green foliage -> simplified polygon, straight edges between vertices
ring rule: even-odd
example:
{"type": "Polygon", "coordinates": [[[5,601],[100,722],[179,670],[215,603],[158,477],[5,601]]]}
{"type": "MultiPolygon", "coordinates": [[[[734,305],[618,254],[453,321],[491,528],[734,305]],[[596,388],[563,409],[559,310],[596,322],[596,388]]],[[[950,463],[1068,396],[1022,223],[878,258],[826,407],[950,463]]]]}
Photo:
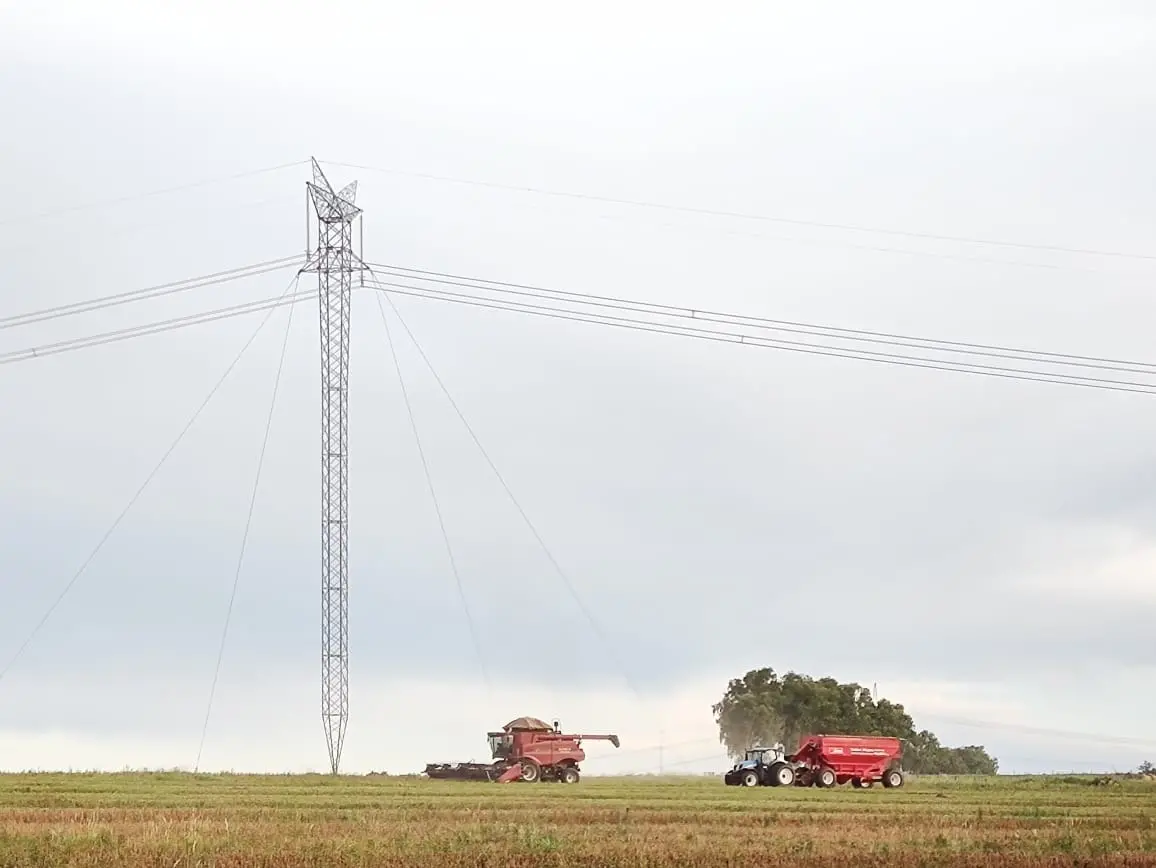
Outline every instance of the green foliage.
{"type": "Polygon", "coordinates": [[[791,672],[779,677],[770,667],[750,671],[741,678],[731,680],[723,697],[711,708],[719,727],[720,739],[732,757],[740,757],[750,747],[782,742],[790,752],[795,750],[801,737],[809,733],[892,736],[904,740],[904,768],[916,774],[997,774],[998,763],[982,746],[975,745],[953,748],[942,746],[934,734],[926,730],[916,731],[914,722],[901,705],[881,699],[876,703],[868,689],[854,683],[843,684],[830,677],[817,679],[791,672]]]}

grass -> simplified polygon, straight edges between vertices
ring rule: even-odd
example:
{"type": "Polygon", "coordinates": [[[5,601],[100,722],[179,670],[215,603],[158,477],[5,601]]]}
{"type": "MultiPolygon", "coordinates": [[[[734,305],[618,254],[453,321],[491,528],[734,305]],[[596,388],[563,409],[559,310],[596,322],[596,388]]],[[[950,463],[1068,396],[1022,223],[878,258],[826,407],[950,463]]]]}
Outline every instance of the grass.
{"type": "Polygon", "coordinates": [[[1081,778],[963,779],[909,781],[901,790],[731,788],[714,778],[587,778],[575,786],[432,782],[418,778],[214,775],[125,773],[0,775],[0,868],[35,866],[278,866],[531,866],[850,866],[997,865],[1019,868],[1069,865],[1156,866],[1156,785],[1141,781],[1094,787],[1081,778]]]}

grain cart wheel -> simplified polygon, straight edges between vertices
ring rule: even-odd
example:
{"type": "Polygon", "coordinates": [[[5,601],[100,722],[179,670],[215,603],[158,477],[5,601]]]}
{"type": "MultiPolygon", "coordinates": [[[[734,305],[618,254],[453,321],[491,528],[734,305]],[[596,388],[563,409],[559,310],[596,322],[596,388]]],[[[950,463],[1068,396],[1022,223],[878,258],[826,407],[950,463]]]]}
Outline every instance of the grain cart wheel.
{"type": "Polygon", "coordinates": [[[790,786],[795,783],[795,773],[791,766],[785,763],[777,763],[771,766],[770,772],[771,782],[773,786],[790,786]]]}
{"type": "Polygon", "coordinates": [[[826,788],[833,788],[837,782],[837,776],[833,769],[827,767],[820,769],[816,777],[816,782],[819,787],[826,788]]]}
{"type": "Polygon", "coordinates": [[[873,781],[857,778],[853,778],[852,782],[853,788],[864,789],[869,789],[873,786],[873,781]]]}
{"type": "Polygon", "coordinates": [[[521,760],[521,781],[532,783],[539,781],[541,776],[541,771],[539,766],[535,761],[528,759],[521,760]]]}
{"type": "Polygon", "coordinates": [[[897,769],[890,769],[883,775],[883,785],[887,788],[897,788],[902,786],[903,782],[903,774],[897,769]]]}
{"type": "Polygon", "coordinates": [[[566,766],[561,773],[561,781],[565,784],[574,784],[578,782],[580,776],[578,770],[572,766],[566,766]]]}
{"type": "Polygon", "coordinates": [[[741,785],[745,787],[757,787],[760,783],[760,779],[758,774],[754,769],[749,769],[742,774],[741,779],[741,785]]]}

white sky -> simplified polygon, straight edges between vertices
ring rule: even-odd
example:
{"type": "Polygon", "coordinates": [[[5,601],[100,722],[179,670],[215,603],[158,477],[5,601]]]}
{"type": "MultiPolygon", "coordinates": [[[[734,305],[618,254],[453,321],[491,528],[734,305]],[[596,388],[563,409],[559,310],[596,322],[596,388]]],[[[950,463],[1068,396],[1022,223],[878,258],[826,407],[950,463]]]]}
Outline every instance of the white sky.
{"type": "MultiPolygon", "coordinates": [[[[741,313],[1120,358],[1150,359],[1153,260],[1050,253],[636,208],[414,177],[425,174],[813,221],[1155,255],[1156,13],[1145,3],[977,2],[950,12],[937,3],[732,3],[693,13],[689,4],[587,4],[571,15],[528,4],[230,3],[0,3],[1,317],[288,255],[302,249],[305,166],[99,207],[73,207],[316,156],[394,171],[327,169],[336,187],[357,177],[369,258],[413,267],[741,313]]],[[[594,633],[531,539],[410,346],[398,348],[495,690],[487,694],[449,571],[372,299],[359,296],[354,309],[351,415],[351,637],[353,704],[345,768],[419,770],[427,761],[481,758],[486,730],[522,713],[624,735],[618,757],[592,748],[588,771],[654,770],[658,757],[689,771],[722,767],[709,708],[731,678],[759,665],[874,683],[949,743],[983,742],[1009,771],[1131,766],[1156,755],[1152,718],[1156,405],[1147,398],[799,356],[399,299],[403,314],[613,646],[594,633]],[[1028,733],[1023,726],[1096,735],[1080,740],[1028,733]],[[613,657],[625,660],[642,700],[627,690],[613,657]]],[[[0,687],[0,768],[190,766],[196,749],[286,319],[282,311],[0,687]]],[[[9,660],[256,325],[246,318],[0,368],[0,667],[9,660]]],[[[317,705],[317,331],[315,313],[299,306],[203,763],[206,768],[299,769],[326,765],[317,705]]],[[[280,274],[0,334],[0,351],[275,295],[288,277],[280,274]]]]}

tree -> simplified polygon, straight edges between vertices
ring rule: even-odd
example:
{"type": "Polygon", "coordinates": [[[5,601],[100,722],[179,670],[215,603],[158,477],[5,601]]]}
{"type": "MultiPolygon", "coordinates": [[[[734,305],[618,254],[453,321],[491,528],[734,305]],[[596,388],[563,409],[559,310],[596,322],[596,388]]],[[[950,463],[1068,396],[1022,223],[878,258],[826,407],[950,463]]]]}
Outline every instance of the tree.
{"type": "Polygon", "coordinates": [[[843,684],[830,677],[816,679],[790,671],[780,678],[770,667],[750,671],[741,678],[731,680],[722,698],[711,707],[719,730],[720,741],[733,759],[740,757],[751,747],[782,742],[790,753],[796,750],[800,739],[808,733],[832,733],[897,737],[904,741],[904,765],[910,772],[926,774],[996,774],[999,765],[982,746],[972,745],[956,748],[943,747],[934,734],[926,730],[917,732],[913,721],[901,705],[882,699],[876,702],[866,688],[854,683],[843,684]]]}
{"type": "Polygon", "coordinates": [[[749,749],[757,745],[770,744],[778,740],[785,722],[778,707],[780,686],[773,670],[767,669],[749,671],[742,679],[732,679],[722,700],[711,708],[720,727],[720,739],[732,757],[740,757],[749,749]]]}

